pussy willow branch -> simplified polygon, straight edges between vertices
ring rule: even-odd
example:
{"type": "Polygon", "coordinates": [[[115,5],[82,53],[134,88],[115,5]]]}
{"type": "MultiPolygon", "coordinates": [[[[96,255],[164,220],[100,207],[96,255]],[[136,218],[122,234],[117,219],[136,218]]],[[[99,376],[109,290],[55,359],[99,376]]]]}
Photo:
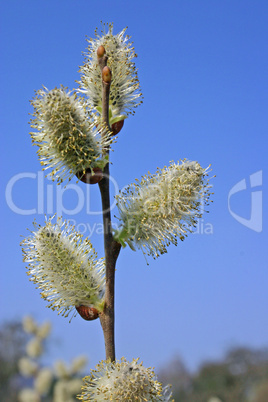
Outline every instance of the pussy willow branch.
{"type": "MultiPolygon", "coordinates": [[[[104,244],[106,268],[106,279],[105,302],[105,307],[103,313],[100,314],[100,320],[103,330],[105,343],[106,359],[110,358],[113,362],[115,359],[115,347],[114,326],[115,322],[114,311],[114,303],[115,299],[114,295],[115,285],[115,266],[120,251],[121,245],[113,240],[110,208],[110,189],[109,166],[108,162],[104,169],[103,179],[99,182],[99,186],[101,194],[103,215],[104,235],[104,244]]],[[[109,123],[109,101],[110,83],[102,82],[102,123],[105,124],[107,130],[111,131],[109,123]]],[[[102,73],[103,68],[107,65],[107,57],[104,53],[103,57],[99,58],[99,65],[102,73]]],[[[105,149],[104,153],[109,155],[109,149],[105,149]]]]}

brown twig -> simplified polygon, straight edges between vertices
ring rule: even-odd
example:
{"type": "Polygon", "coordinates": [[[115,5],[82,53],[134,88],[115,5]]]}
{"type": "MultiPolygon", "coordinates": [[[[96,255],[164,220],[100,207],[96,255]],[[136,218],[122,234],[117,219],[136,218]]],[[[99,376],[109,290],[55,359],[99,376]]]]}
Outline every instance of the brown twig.
{"type": "MultiPolygon", "coordinates": [[[[101,194],[103,215],[104,235],[104,244],[106,268],[106,279],[105,302],[104,312],[100,314],[100,319],[104,335],[106,355],[106,359],[110,358],[113,362],[115,359],[115,350],[114,327],[115,322],[114,313],[114,296],[115,274],[115,266],[120,251],[121,245],[113,239],[110,208],[110,196],[109,163],[104,167],[103,178],[99,183],[99,186],[101,194]]],[[[97,53],[102,76],[102,122],[107,130],[111,131],[109,123],[109,97],[111,77],[111,72],[107,66],[107,58],[104,47],[100,46],[97,53]],[[110,71],[110,79],[109,78],[109,70],[110,71]]],[[[109,149],[103,150],[104,154],[109,155],[109,149]]]]}

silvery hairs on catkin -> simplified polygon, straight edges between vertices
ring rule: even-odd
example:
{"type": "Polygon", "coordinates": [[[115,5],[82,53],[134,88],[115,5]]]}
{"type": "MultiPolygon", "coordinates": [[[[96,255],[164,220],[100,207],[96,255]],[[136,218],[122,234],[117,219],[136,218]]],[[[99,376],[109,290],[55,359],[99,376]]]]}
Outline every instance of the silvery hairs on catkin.
{"type": "Polygon", "coordinates": [[[58,218],[55,224],[50,221],[54,218],[49,218],[44,226],[38,225],[34,222],[35,231],[31,232],[32,235],[22,241],[24,261],[28,263],[28,274],[32,282],[37,285],[41,291],[41,295],[43,299],[49,302],[48,306],[62,315],[66,316],[77,307],[81,305],[95,308],[99,311],[102,311],[104,306],[104,294],[105,280],[104,273],[105,269],[103,259],[97,259],[97,254],[88,238],[83,239],[81,234],[75,231],[74,227],[58,218]]]}

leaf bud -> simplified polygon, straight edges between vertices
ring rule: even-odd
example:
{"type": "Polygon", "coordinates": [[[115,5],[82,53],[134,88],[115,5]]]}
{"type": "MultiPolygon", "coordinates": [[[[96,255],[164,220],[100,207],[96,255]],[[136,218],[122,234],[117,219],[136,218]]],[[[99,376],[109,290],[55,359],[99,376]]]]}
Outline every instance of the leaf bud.
{"type": "Polygon", "coordinates": [[[120,132],[123,127],[124,123],[124,119],[119,121],[118,121],[112,124],[111,129],[112,127],[112,135],[116,135],[120,132]]]}
{"type": "Polygon", "coordinates": [[[95,184],[101,181],[103,177],[103,172],[101,168],[96,167],[96,168],[91,169],[91,168],[86,169],[85,173],[83,172],[78,172],[76,175],[78,179],[87,184],[95,184]]]}
{"type": "Polygon", "coordinates": [[[77,306],[76,309],[79,314],[83,319],[88,320],[94,320],[98,318],[99,314],[99,312],[96,308],[92,307],[85,306],[83,305],[79,305],[81,306],[77,306]]]}

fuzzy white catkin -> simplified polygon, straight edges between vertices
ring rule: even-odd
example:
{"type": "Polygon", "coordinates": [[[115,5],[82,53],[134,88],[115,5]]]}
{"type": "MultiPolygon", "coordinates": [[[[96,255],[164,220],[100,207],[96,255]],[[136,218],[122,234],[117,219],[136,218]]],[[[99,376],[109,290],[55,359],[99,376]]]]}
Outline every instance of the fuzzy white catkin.
{"type": "Polygon", "coordinates": [[[18,395],[18,401],[21,402],[41,402],[41,399],[37,391],[29,388],[24,388],[26,389],[21,390],[18,395]]]}
{"type": "Polygon", "coordinates": [[[110,360],[101,362],[96,366],[96,370],[91,370],[91,375],[84,378],[84,385],[82,388],[82,394],[77,396],[78,399],[85,402],[92,401],[96,402],[111,401],[127,401],[132,402],[139,401],[162,402],[172,401],[171,396],[170,386],[163,388],[161,383],[157,381],[155,374],[152,369],[143,367],[142,363],[138,363],[138,359],[128,362],[123,358],[119,361],[111,362],[110,360]]]}
{"type": "Polygon", "coordinates": [[[72,379],[71,378],[69,382],[68,383],[68,388],[69,392],[71,395],[75,395],[79,393],[81,389],[83,383],[82,379],[76,378],[72,379]]]}
{"type": "Polygon", "coordinates": [[[49,390],[53,379],[53,375],[52,371],[48,368],[44,368],[40,370],[34,382],[34,387],[38,392],[38,393],[42,395],[46,394],[49,390]]]}
{"type": "Polygon", "coordinates": [[[61,360],[56,360],[54,364],[54,368],[57,376],[58,378],[63,379],[68,378],[70,373],[68,368],[67,368],[65,363],[61,360]]]}
{"type": "Polygon", "coordinates": [[[40,338],[36,337],[29,341],[26,347],[27,355],[33,358],[39,357],[42,354],[43,350],[42,344],[40,338]]]}
{"type": "Polygon", "coordinates": [[[54,225],[51,221],[54,218],[49,218],[44,226],[38,225],[34,222],[35,231],[27,238],[22,243],[23,249],[24,261],[28,263],[28,274],[31,281],[39,287],[42,298],[49,302],[48,307],[66,317],[74,310],[76,313],[75,307],[84,306],[93,307],[102,312],[104,305],[104,288],[105,284],[104,269],[104,259],[97,259],[97,254],[88,238],[84,238],[75,228],[59,218],[54,225]]]}
{"type": "Polygon", "coordinates": [[[61,87],[50,90],[38,90],[36,96],[32,103],[34,110],[34,117],[31,122],[31,127],[37,130],[30,133],[34,145],[38,145],[38,153],[41,165],[46,169],[51,169],[52,180],[57,179],[58,183],[62,183],[66,179],[70,180],[77,172],[85,172],[86,169],[96,167],[103,168],[107,162],[101,156],[102,150],[104,146],[109,146],[114,140],[110,138],[101,125],[97,131],[94,123],[83,99],[72,93],[65,88],[61,87]]]}
{"type": "Polygon", "coordinates": [[[26,357],[22,357],[18,362],[18,366],[20,373],[21,374],[26,377],[31,377],[37,372],[38,368],[38,367],[37,363],[26,357]]]}
{"type": "Polygon", "coordinates": [[[37,336],[43,339],[47,338],[49,335],[51,331],[51,324],[48,320],[47,322],[45,322],[39,326],[37,332],[37,336]]]}
{"type": "Polygon", "coordinates": [[[61,380],[57,381],[54,387],[53,396],[53,401],[56,402],[73,402],[74,400],[72,397],[72,395],[70,395],[68,387],[68,381],[66,380],[61,380]]]}
{"type": "Polygon", "coordinates": [[[102,30],[100,35],[95,30],[96,38],[89,39],[88,51],[84,65],[80,69],[81,73],[80,92],[85,93],[88,97],[87,101],[90,107],[100,110],[102,103],[102,82],[100,69],[98,63],[97,50],[100,46],[104,46],[106,54],[108,58],[107,64],[112,72],[112,79],[110,89],[109,105],[110,117],[110,125],[117,119],[124,119],[130,114],[134,114],[134,109],[143,102],[141,100],[142,95],[140,91],[140,86],[137,73],[137,69],[133,60],[137,57],[131,42],[129,42],[129,37],[125,34],[126,28],[116,35],[113,34],[113,24],[108,24],[108,32],[102,30]]]}
{"type": "Polygon", "coordinates": [[[24,317],[22,321],[24,331],[27,333],[35,334],[38,328],[36,323],[33,318],[29,315],[28,315],[24,317]]]}
{"type": "Polygon", "coordinates": [[[187,235],[193,231],[197,224],[198,220],[202,215],[210,197],[210,188],[207,171],[207,169],[204,169],[196,162],[184,160],[179,163],[172,162],[170,166],[162,169],[158,169],[156,173],[143,176],[139,182],[139,180],[125,188],[125,191],[116,196],[119,213],[119,218],[122,225],[115,233],[115,239],[124,246],[127,242],[132,248],[136,247],[143,250],[144,253],[155,257],[167,252],[167,247],[172,243],[177,245],[177,239],[183,240],[187,235]]]}
{"type": "Polygon", "coordinates": [[[84,368],[87,363],[87,358],[84,356],[80,356],[76,358],[72,361],[71,370],[74,375],[75,374],[84,368]]]}

